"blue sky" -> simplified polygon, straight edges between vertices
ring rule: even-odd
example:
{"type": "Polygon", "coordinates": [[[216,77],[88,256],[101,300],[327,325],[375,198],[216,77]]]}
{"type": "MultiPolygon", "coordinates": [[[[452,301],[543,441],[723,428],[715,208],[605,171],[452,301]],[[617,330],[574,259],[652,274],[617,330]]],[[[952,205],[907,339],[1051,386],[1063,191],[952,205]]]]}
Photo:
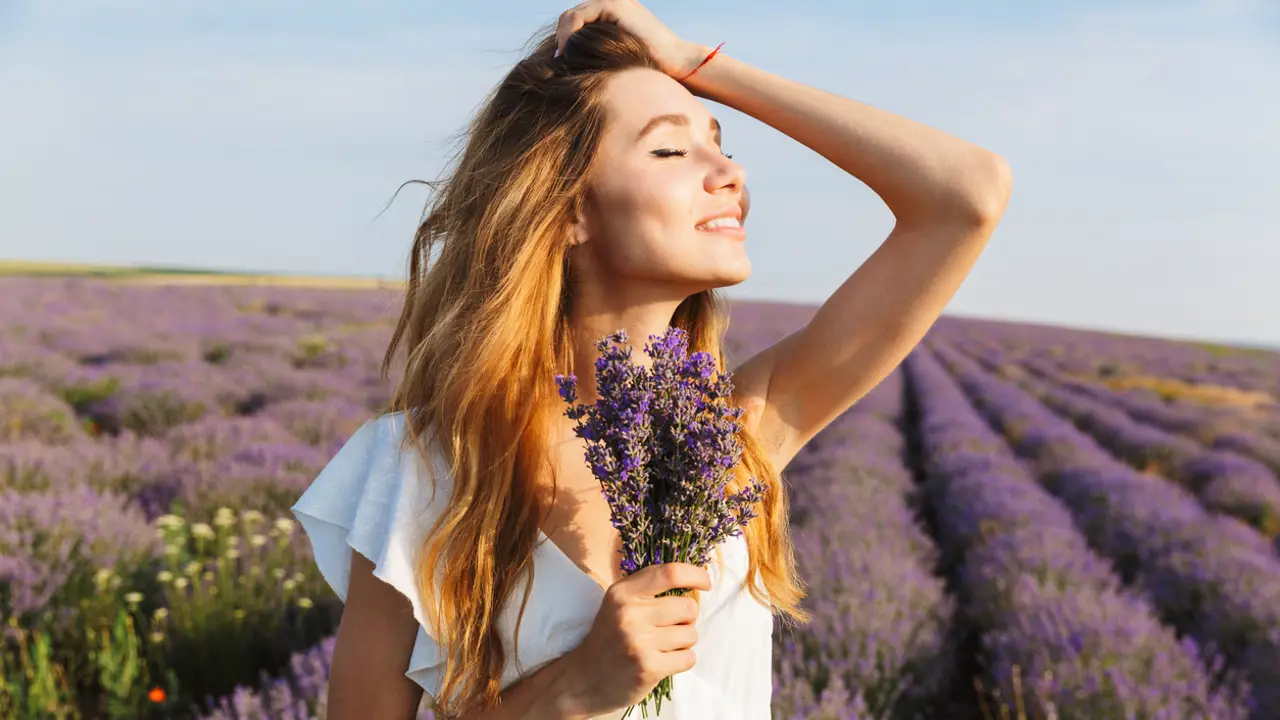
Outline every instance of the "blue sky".
{"type": "MultiPolygon", "coordinates": [[[[1269,0],[1206,0],[1132,3],[1072,2],[746,2],[651,0],[646,5],[677,33],[774,72],[941,128],[1003,154],[1014,169],[1015,187],[1004,221],[947,312],[1173,336],[1280,344],[1280,51],[1280,5],[1269,0]]],[[[529,0],[309,2],[224,0],[0,2],[0,257],[399,277],[428,190],[412,184],[384,209],[404,180],[437,178],[453,136],[516,58],[528,35],[573,3],[529,0]]],[[[884,240],[893,219],[875,193],[813,152],[748,116],[704,100],[724,125],[724,147],[747,168],[752,196],[750,280],[726,292],[729,297],[821,302],[884,240]]]]}

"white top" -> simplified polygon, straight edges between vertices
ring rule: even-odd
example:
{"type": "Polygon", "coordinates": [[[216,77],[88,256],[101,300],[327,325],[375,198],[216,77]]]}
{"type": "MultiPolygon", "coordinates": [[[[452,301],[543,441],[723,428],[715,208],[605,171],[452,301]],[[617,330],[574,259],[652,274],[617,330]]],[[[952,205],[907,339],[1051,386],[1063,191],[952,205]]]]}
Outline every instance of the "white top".
{"type": "MultiPolygon", "coordinates": [[[[311,541],[319,571],[341,600],[346,601],[352,548],[375,563],[374,575],[404,594],[411,602],[419,630],[405,675],[435,698],[443,670],[444,655],[426,629],[426,617],[414,579],[414,559],[427,529],[447,504],[450,479],[444,457],[433,455],[435,476],[441,483],[433,501],[422,457],[411,447],[399,450],[406,429],[403,412],[371,419],[355,432],[291,509],[311,541]]],[[[745,585],[748,555],[744,537],[728,537],[721,547],[723,563],[711,562],[712,590],[701,595],[695,668],[673,676],[671,700],[664,700],[661,715],[650,702],[648,720],[769,720],[772,691],[772,612],[752,598],[745,585]]],[[[523,588],[514,591],[496,622],[505,643],[507,662],[501,682],[502,689],[579,645],[590,629],[605,593],[601,587],[539,530],[541,541],[533,553],[537,571],[519,637],[520,669],[515,668],[512,641],[523,588]]],[[[621,719],[623,710],[600,719],[621,719]]],[[[630,717],[643,718],[638,706],[630,717]]]]}

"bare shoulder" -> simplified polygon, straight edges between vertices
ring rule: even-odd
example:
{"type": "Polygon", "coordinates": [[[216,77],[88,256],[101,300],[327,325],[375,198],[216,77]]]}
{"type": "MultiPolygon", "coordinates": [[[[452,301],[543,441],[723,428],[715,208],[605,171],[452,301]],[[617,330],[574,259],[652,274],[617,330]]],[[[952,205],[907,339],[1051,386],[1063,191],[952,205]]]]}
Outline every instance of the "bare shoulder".
{"type": "Polygon", "coordinates": [[[328,696],[328,716],[330,720],[395,718],[416,717],[423,693],[422,688],[405,676],[419,628],[408,598],[373,575],[374,563],[353,550],[347,598],[336,637],[330,672],[328,696]]]}

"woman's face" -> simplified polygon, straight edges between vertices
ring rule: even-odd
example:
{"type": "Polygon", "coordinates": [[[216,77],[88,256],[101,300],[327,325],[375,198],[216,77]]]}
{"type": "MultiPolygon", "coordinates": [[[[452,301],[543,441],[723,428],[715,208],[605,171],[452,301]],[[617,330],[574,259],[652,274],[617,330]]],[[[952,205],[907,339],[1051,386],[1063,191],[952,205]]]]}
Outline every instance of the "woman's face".
{"type": "Polygon", "coordinates": [[[751,268],[745,249],[745,231],[730,221],[726,230],[699,226],[706,217],[728,213],[733,220],[744,221],[749,207],[744,168],[723,154],[718,129],[710,112],[685,87],[659,71],[635,68],[613,76],[607,86],[607,118],[597,161],[575,233],[581,245],[571,250],[574,266],[593,280],[616,291],[645,290],[641,286],[655,286],[689,295],[703,290],[737,284],[748,278],[751,268]],[[656,119],[662,116],[684,116],[688,122],[656,119]]]}

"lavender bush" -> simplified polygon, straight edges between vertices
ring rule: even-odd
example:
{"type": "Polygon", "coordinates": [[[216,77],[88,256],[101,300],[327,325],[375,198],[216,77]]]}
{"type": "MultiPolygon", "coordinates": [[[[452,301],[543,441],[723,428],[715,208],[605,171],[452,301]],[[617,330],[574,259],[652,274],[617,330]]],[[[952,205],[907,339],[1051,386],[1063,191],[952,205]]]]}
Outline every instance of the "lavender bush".
{"type": "Polygon", "coordinates": [[[66,445],[84,437],[84,432],[73,408],[62,399],[51,394],[36,382],[26,378],[0,377],[0,440],[12,442],[28,439],[51,445],[66,445]]]}
{"type": "Polygon", "coordinates": [[[793,718],[854,717],[876,719],[954,717],[950,694],[958,671],[953,622],[954,602],[933,569],[938,560],[937,549],[916,519],[910,503],[915,485],[905,458],[902,373],[896,371],[846,414],[824,429],[786,468],[790,482],[793,540],[798,568],[809,586],[806,608],[813,620],[804,626],[774,630],[775,691],[772,705],[777,716],[793,718]]]}
{"type": "MultiPolygon", "coordinates": [[[[1067,380],[1058,385],[1024,376],[1018,382],[1019,386],[1033,394],[1047,406],[1068,418],[1100,444],[1140,470],[1159,473],[1186,486],[1209,509],[1235,517],[1252,526],[1271,541],[1280,533],[1280,483],[1266,466],[1248,457],[1221,450],[1208,450],[1194,439],[1140,423],[1127,413],[1104,400],[1109,393],[1103,388],[1089,388],[1082,383],[1067,380]]],[[[989,355],[978,360],[989,367],[995,364],[989,355]]]]}
{"type": "Polygon", "coordinates": [[[1224,693],[1215,688],[1195,645],[1180,643],[1172,631],[1162,626],[1144,598],[1123,590],[1108,564],[1092,552],[1064,506],[1043,490],[969,404],[961,391],[927,350],[918,347],[906,361],[919,407],[926,493],[968,617],[980,646],[979,665],[1004,698],[1014,697],[1019,676],[1026,679],[1024,701],[1036,717],[1109,717],[1245,718],[1246,714],[1237,689],[1224,693]]]}
{"type": "Polygon", "coordinates": [[[1271,651],[1266,630],[1280,624],[1280,562],[1265,548],[1222,532],[1218,523],[1183,489],[1157,476],[1141,473],[1112,457],[1070,424],[1014,386],[985,373],[959,353],[938,348],[962,387],[989,420],[1005,431],[1020,454],[1033,460],[1044,485],[1067,505],[1092,546],[1115,564],[1122,577],[1146,591],[1167,622],[1202,645],[1220,651],[1232,665],[1247,669],[1253,693],[1253,711],[1259,719],[1280,705],[1280,666],[1251,665],[1243,659],[1271,651]]]}
{"type": "MultiPolygon", "coordinates": [[[[324,720],[327,714],[327,690],[329,670],[336,638],[329,637],[310,649],[296,653],[289,660],[287,671],[275,678],[263,672],[257,687],[239,686],[230,695],[208,702],[206,712],[198,716],[198,720],[324,720]]],[[[436,716],[423,702],[415,720],[436,720],[436,716]]]]}

